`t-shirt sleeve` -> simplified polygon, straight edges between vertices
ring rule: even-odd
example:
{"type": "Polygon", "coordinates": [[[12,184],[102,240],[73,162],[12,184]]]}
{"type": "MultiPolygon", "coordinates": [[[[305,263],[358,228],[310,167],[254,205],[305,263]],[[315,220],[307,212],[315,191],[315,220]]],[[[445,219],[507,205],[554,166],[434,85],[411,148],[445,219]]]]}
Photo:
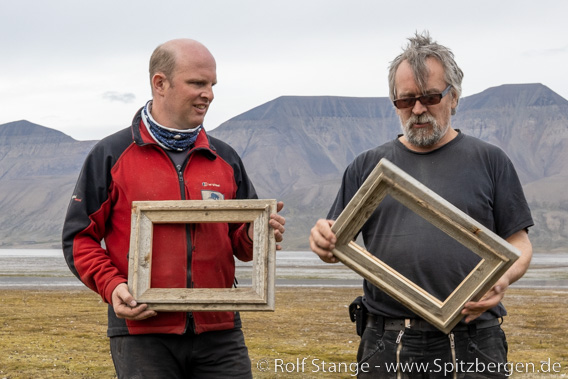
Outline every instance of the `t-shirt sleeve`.
{"type": "Polygon", "coordinates": [[[510,159],[503,153],[501,168],[497,173],[496,179],[494,202],[494,216],[496,233],[502,238],[506,239],[515,233],[521,230],[526,229],[534,225],[529,206],[525,197],[524,192],[516,171],[510,159]]]}

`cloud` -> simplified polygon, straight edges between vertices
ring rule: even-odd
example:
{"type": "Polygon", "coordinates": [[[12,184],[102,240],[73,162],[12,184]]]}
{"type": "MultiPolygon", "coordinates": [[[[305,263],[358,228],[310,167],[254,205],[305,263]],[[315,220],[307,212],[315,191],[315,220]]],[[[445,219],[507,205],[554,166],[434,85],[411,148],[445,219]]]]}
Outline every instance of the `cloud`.
{"type": "Polygon", "coordinates": [[[562,54],[568,53],[568,45],[567,45],[563,47],[554,48],[542,49],[537,49],[526,51],[522,54],[525,56],[554,56],[562,54]]]}
{"type": "Polygon", "coordinates": [[[114,91],[108,91],[104,93],[103,92],[102,98],[108,101],[113,102],[122,102],[126,104],[131,103],[136,99],[136,98],[135,94],[131,93],[121,93],[114,91]]]}

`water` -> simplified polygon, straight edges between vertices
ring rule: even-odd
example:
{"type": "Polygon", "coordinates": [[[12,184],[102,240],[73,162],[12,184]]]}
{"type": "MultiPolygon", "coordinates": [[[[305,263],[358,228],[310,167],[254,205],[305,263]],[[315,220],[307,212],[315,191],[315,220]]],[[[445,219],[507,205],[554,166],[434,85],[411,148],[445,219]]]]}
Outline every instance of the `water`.
{"type": "Polygon", "coordinates": [[[50,288],[73,287],[80,288],[85,287],[69,270],[60,250],[28,249],[0,249],[0,288],[39,288],[43,289],[50,288]]]}
{"type": "MultiPolygon", "coordinates": [[[[69,288],[81,288],[85,286],[71,274],[67,266],[60,250],[28,249],[0,249],[0,288],[39,288],[46,289],[69,288]]],[[[276,272],[276,286],[321,286],[344,287],[360,287],[362,283],[362,278],[342,264],[327,264],[321,261],[315,254],[305,251],[278,251],[277,255],[276,272]]],[[[535,288],[557,288],[568,289],[568,252],[557,254],[535,254],[530,268],[523,278],[513,285],[514,287],[535,288]]],[[[237,276],[241,285],[247,285],[250,281],[252,269],[250,264],[237,262],[237,276]]]]}
{"type": "Polygon", "coordinates": [[[561,288],[568,289],[568,253],[558,253],[556,254],[534,254],[530,267],[526,274],[517,282],[512,285],[516,287],[537,288],[561,288]]]}
{"type": "MultiPolygon", "coordinates": [[[[49,288],[76,287],[80,288],[84,286],[69,270],[60,250],[28,249],[0,249],[0,288],[49,288]]],[[[310,252],[292,252],[277,252],[276,285],[281,286],[348,286],[358,287],[362,285],[362,279],[355,273],[341,264],[330,265],[323,262],[314,254],[310,252]]],[[[237,261],[236,273],[241,287],[249,285],[252,271],[252,264],[237,261]]]]}

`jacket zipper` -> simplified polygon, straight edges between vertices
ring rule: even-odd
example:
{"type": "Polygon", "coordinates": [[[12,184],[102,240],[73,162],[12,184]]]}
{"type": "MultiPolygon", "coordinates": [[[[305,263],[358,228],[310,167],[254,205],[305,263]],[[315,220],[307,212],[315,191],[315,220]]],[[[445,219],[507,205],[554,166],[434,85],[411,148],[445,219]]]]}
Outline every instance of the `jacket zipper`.
{"type": "MultiPolygon", "coordinates": [[[[136,143],[141,146],[154,145],[166,155],[174,167],[177,173],[181,200],[187,200],[185,197],[185,184],[183,174],[183,170],[188,164],[192,154],[197,151],[202,150],[206,150],[211,152],[215,155],[210,148],[197,147],[191,148],[184,161],[183,165],[177,165],[172,158],[165,150],[154,143],[136,142],[136,137],[135,140],[136,143]]],[[[193,242],[191,236],[191,224],[186,224],[186,238],[188,242],[187,251],[187,271],[186,282],[189,289],[194,287],[192,278],[191,269],[193,246],[193,242]]],[[[194,320],[192,312],[187,312],[188,316],[184,330],[184,335],[190,327],[193,332],[195,332],[194,320]]]]}
{"type": "MultiPolygon", "coordinates": [[[[200,147],[189,152],[182,165],[176,164],[167,152],[160,148],[171,162],[177,172],[179,185],[180,195],[181,200],[187,200],[185,196],[185,183],[183,174],[184,168],[188,165],[191,158],[191,154],[197,150],[201,150],[200,147]]],[[[188,243],[187,250],[187,268],[186,283],[188,288],[193,288],[193,283],[191,270],[192,266],[191,261],[192,263],[193,242],[191,236],[191,224],[186,224],[186,239],[188,243]]],[[[187,318],[185,327],[183,333],[185,334],[190,328],[194,333],[195,331],[193,316],[192,312],[187,312],[187,318]]]]}
{"type": "Polygon", "coordinates": [[[185,195],[184,182],[182,168],[183,168],[182,165],[176,165],[176,169],[178,176],[179,183],[180,189],[181,199],[184,200],[185,200],[185,195]]]}
{"type": "MultiPolygon", "coordinates": [[[[186,239],[188,243],[187,250],[187,265],[186,284],[189,289],[193,287],[191,268],[193,245],[191,235],[191,224],[185,224],[186,235],[186,239]]],[[[186,200],[185,193],[185,183],[183,175],[183,168],[187,165],[188,161],[187,161],[182,165],[175,165],[178,176],[179,185],[181,200],[186,200]]],[[[191,312],[188,312],[187,315],[188,316],[184,330],[184,335],[189,329],[194,330],[193,316],[191,312]]]]}

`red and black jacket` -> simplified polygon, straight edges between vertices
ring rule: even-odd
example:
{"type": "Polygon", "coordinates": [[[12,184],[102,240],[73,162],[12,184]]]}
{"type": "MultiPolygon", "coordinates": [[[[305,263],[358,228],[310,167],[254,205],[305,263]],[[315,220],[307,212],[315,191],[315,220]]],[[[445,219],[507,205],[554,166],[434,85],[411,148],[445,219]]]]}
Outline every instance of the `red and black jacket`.
{"type": "MultiPolygon", "coordinates": [[[[161,333],[182,334],[190,324],[186,312],[161,312],[156,316],[143,321],[127,321],[117,318],[111,305],[111,294],[118,284],[127,282],[129,244],[130,240],[131,206],[133,201],[176,200],[199,200],[212,195],[226,200],[256,198],[256,192],[246,173],[240,157],[229,145],[201,131],[193,147],[189,150],[182,166],[176,166],[167,154],[150,136],[138,112],[131,126],[100,141],[87,156],[67,212],[63,230],[63,249],[65,258],[71,270],[83,283],[96,292],[109,304],[109,316],[108,335],[161,333]]],[[[151,283],[154,288],[230,288],[234,282],[234,256],[243,261],[252,260],[252,242],[248,237],[246,224],[158,224],[154,226],[151,283]]],[[[196,333],[240,327],[238,312],[197,312],[192,314],[196,333]]]]}

